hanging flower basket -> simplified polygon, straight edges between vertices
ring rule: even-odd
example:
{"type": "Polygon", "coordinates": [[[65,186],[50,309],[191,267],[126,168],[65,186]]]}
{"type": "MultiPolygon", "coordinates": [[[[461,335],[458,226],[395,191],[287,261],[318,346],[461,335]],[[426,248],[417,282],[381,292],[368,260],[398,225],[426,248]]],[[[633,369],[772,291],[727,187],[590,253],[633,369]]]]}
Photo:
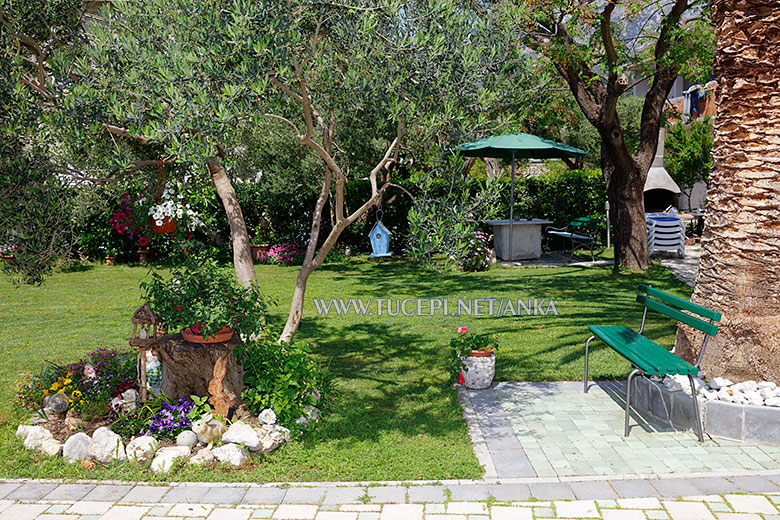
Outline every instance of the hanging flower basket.
{"type": "Polygon", "coordinates": [[[185,328],[181,331],[182,339],[188,342],[195,343],[216,343],[228,341],[232,338],[234,332],[232,328],[227,327],[223,327],[214,334],[216,335],[205,338],[199,333],[199,326],[185,328]]]}
{"type": "Polygon", "coordinates": [[[174,233],[176,230],[178,225],[176,220],[166,216],[161,221],[155,221],[154,218],[151,218],[151,223],[153,231],[158,234],[167,234],[174,233]],[[158,226],[158,222],[160,223],[158,226]]]}

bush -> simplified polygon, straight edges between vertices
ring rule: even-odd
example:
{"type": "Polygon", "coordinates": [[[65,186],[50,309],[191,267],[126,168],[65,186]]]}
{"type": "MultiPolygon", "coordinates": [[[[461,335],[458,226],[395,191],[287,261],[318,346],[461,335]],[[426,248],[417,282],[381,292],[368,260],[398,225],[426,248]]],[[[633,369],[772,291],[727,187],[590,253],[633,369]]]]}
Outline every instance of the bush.
{"type": "Polygon", "coordinates": [[[306,346],[300,343],[278,344],[272,339],[276,334],[236,347],[236,355],[245,368],[244,380],[246,387],[242,395],[245,404],[255,415],[267,408],[274,411],[280,424],[291,427],[300,416],[307,416],[308,407],[318,405],[318,400],[327,394],[328,380],[326,373],[312,358],[306,346]]]}

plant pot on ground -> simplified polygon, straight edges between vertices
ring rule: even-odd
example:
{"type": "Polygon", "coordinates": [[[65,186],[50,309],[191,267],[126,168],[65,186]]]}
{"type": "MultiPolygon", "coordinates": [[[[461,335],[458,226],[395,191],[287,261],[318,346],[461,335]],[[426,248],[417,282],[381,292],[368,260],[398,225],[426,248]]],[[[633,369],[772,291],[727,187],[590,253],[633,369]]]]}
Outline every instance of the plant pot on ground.
{"type": "Polygon", "coordinates": [[[260,244],[250,244],[251,253],[253,261],[256,262],[266,257],[271,247],[270,243],[264,243],[260,244]]]}
{"type": "Polygon", "coordinates": [[[495,352],[498,348],[497,336],[493,336],[470,334],[468,327],[460,327],[457,332],[457,336],[451,340],[450,345],[451,350],[450,363],[450,383],[462,383],[467,389],[485,389],[491,385],[495,374],[495,352]]]}

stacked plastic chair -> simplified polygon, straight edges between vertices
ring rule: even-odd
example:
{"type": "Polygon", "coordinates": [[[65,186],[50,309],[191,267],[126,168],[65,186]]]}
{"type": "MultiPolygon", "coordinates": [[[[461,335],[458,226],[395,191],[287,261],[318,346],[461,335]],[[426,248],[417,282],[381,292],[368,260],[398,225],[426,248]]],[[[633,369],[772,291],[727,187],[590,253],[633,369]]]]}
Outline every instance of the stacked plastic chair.
{"type": "Polygon", "coordinates": [[[677,217],[676,210],[672,213],[646,213],[646,222],[650,256],[658,251],[676,252],[681,259],[684,255],[685,251],[685,227],[681,219],[677,217]]]}

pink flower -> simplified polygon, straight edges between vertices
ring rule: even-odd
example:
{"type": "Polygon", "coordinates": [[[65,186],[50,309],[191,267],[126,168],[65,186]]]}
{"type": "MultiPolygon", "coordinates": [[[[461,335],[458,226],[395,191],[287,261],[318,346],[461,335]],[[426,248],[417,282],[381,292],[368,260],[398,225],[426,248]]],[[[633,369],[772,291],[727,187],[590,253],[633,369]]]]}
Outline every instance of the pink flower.
{"type": "Polygon", "coordinates": [[[466,333],[468,330],[468,328],[466,327],[459,327],[457,330],[458,335],[466,333]]]}
{"type": "Polygon", "coordinates": [[[95,369],[90,365],[88,364],[84,366],[84,376],[89,379],[90,379],[94,378],[96,374],[95,369]]]}
{"type": "Polygon", "coordinates": [[[183,310],[181,305],[177,305],[176,311],[177,310],[178,312],[182,312],[183,310]]]}

